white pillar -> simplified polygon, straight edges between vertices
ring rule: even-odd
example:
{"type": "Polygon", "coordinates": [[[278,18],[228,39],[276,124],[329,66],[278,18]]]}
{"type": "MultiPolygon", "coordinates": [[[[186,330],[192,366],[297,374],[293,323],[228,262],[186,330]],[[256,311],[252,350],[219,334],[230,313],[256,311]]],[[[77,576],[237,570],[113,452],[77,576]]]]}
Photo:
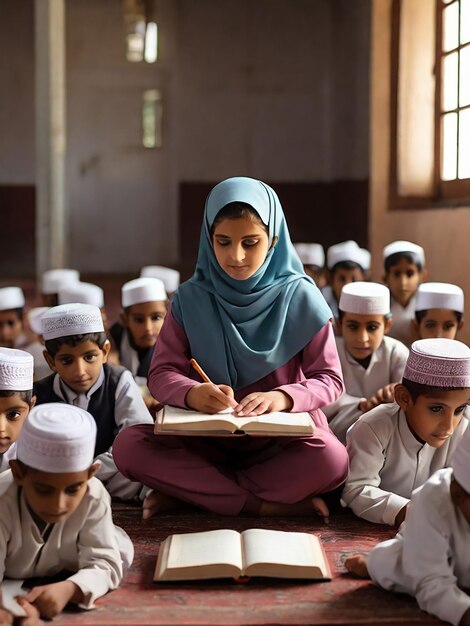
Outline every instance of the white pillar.
{"type": "Polygon", "coordinates": [[[38,276],[47,269],[63,267],[66,263],[66,214],[65,181],[66,119],[65,104],[65,11],[64,0],[35,0],[35,80],[36,166],[36,269],[38,276]]]}

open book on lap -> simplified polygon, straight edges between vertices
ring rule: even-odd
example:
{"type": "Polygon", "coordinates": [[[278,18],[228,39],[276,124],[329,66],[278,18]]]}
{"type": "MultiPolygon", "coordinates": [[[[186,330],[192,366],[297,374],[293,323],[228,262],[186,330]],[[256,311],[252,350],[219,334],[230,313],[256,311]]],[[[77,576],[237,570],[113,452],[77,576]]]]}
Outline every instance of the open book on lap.
{"type": "Polygon", "coordinates": [[[157,414],[155,429],[156,434],[203,435],[245,435],[268,436],[305,436],[312,435],[314,431],[312,418],[307,412],[299,413],[273,412],[254,417],[236,417],[229,413],[218,413],[213,415],[166,405],[157,414]]]}
{"type": "Polygon", "coordinates": [[[250,529],[240,533],[233,530],[223,529],[203,532],[170,535],[164,540],[160,547],[154,577],[155,581],[174,581],[249,577],[256,576],[282,578],[323,580],[331,580],[331,571],[319,539],[314,534],[260,529],[250,529]]]}

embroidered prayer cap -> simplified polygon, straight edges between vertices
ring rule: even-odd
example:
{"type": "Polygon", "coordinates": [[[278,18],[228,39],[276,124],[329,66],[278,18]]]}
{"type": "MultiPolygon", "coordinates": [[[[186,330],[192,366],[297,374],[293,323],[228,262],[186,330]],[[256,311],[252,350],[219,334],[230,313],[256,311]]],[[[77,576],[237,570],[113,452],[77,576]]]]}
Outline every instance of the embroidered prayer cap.
{"type": "Polygon", "coordinates": [[[462,289],[456,285],[448,283],[429,282],[420,284],[417,291],[415,307],[415,311],[422,311],[430,309],[447,309],[463,313],[464,309],[464,293],[462,289]]]}
{"type": "Polygon", "coordinates": [[[43,294],[57,294],[62,288],[79,281],[79,272],[74,269],[63,268],[59,269],[54,269],[46,271],[42,274],[42,285],[41,289],[43,294]]]}
{"type": "Polygon", "coordinates": [[[14,287],[8,287],[0,288],[0,310],[3,311],[23,308],[25,304],[24,294],[20,287],[12,286],[14,287]]]}
{"type": "Polygon", "coordinates": [[[133,305],[148,302],[159,302],[167,300],[167,295],[163,281],[159,279],[150,277],[143,277],[129,281],[122,286],[121,295],[123,309],[133,305]]]}
{"type": "Polygon", "coordinates": [[[43,330],[42,325],[42,317],[45,312],[50,308],[48,307],[36,307],[28,310],[27,314],[29,325],[32,331],[38,335],[42,335],[43,330]]]}
{"type": "Polygon", "coordinates": [[[102,316],[99,308],[93,305],[77,303],[70,303],[57,306],[51,308],[42,315],[42,335],[46,341],[54,338],[83,334],[102,332],[104,331],[102,316]]]}
{"type": "Polygon", "coordinates": [[[344,312],[359,314],[380,315],[386,315],[390,313],[390,293],[387,287],[379,283],[360,281],[345,285],[342,289],[339,304],[339,309],[344,312]]]}
{"type": "Polygon", "coordinates": [[[364,271],[368,271],[370,269],[371,257],[370,253],[367,249],[360,248],[356,242],[352,240],[348,240],[329,247],[327,251],[327,267],[331,270],[337,263],[350,261],[358,264],[364,271]]]}
{"type": "Polygon", "coordinates": [[[416,340],[411,346],[403,377],[417,383],[436,387],[451,388],[465,388],[470,387],[470,348],[460,341],[442,338],[416,340]]]}
{"type": "Polygon", "coordinates": [[[59,304],[79,303],[88,304],[96,306],[100,309],[104,307],[104,292],[102,288],[97,285],[80,281],[60,288],[58,295],[59,304]]]}
{"type": "Polygon", "coordinates": [[[390,256],[397,253],[412,253],[416,255],[422,266],[424,266],[425,262],[425,256],[424,249],[420,246],[414,243],[407,241],[401,240],[397,240],[386,245],[383,250],[383,259],[386,260],[390,256]]]}
{"type": "Polygon", "coordinates": [[[6,348],[0,348],[0,390],[13,391],[27,391],[33,389],[33,381],[34,361],[32,355],[22,350],[6,348]]]}
{"type": "Polygon", "coordinates": [[[470,428],[467,428],[450,460],[450,464],[453,469],[455,479],[468,494],[470,494],[470,428]]]}
{"type": "Polygon", "coordinates": [[[324,250],[322,245],[317,243],[295,243],[294,246],[299,257],[303,265],[313,265],[323,269],[325,262],[325,255],[324,250]]]}
{"type": "Polygon", "coordinates": [[[161,266],[154,265],[150,266],[145,266],[141,268],[140,277],[149,277],[156,278],[163,281],[165,288],[168,293],[174,293],[177,289],[180,283],[180,272],[177,270],[172,268],[161,266]]]}
{"type": "Polygon", "coordinates": [[[92,416],[86,411],[78,407],[64,403],[45,403],[33,408],[27,417],[17,441],[17,458],[28,466],[38,470],[52,473],[73,472],[78,472],[86,470],[93,465],[96,436],[96,423],[92,416]]]}

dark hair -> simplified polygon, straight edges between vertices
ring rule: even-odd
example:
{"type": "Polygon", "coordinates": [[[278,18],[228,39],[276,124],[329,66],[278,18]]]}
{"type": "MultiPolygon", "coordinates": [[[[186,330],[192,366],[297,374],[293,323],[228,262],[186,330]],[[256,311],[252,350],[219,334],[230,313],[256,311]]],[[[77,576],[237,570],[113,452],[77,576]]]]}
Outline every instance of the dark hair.
{"type": "Polygon", "coordinates": [[[65,344],[74,347],[87,341],[90,341],[97,344],[100,349],[102,349],[107,339],[105,332],[98,332],[94,333],[89,333],[66,336],[48,340],[45,341],[45,347],[48,352],[54,359],[61,346],[65,344]]]}
{"type": "MultiPolygon", "coordinates": [[[[345,313],[348,313],[348,311],[344,311],[338,307],[338,318],[341,323],[345,313]]],[[[390,313],[382,314],[384,318],[384,321],[386,321],[392,317],[392,314],[389,312],[390,313]]]]}
{"type": "Polygon", "coordinates": [[[19,394],[21,400],[29,404],[31,404],[32,397],[33,393],[32,390],[24,390],[20,391],[8,390],[0,390],[0,397],[3,398],[7,397],[11,397],[16,394],[19,394]]]}
{"type": "Polygon", "coordinates": [[[418,397],[424,395],[428,396],[432,396],[439,395],[440,392],[457,391],[461,391],[468,388],[466,387],[445,387],[422,384],[403,378],[402,381],[403,386],[407,389],[414,403],[418,397]]]}
{"type": "Polygon", "coordinates": [[[211,237],[213,234],[216,226],[224,219],[237,219],[241,217],[248,217],[263,227],[268,235],[268,228],[262,221],[258,213],[251,205],[241,202],[235,201],[237,202],[232,202],[224,206],[217,214],[211,227],[211,237]]]}
{"type": "MultiPolygon", "coordinates": [[[[428,310],[418,310],[420,311],[415,311],[415,318],[417,323],[419,324],[424,318],[428,312],[428,310]]],[[[456,318],[458,324],[459,323],[460,323],[463,317],[463,313],[461,312],[450,309],[454,314],[456,318]]],[[[441,308],[445,308],[443,307],[438,307],[441,308]]]]}
{"type": "Polygon", "coordinates": [[[335,264],[331,270],[330,270],[333,275],[336,271],[343,269],[348,270],[360,269],[364,274],[365,272],[364,268],[361,265],[357,263],[352,261],[347,260],[345,261],[341,261],[335,264]]]}
{"type": "Polygon", "coordinates": [[[23,306],[19,308],[9,309],[4,309],[2,312],[10,311],[15,312],[20,322],[23,322],[23,318],[24,312],[23,306]]]}
{"type": "Polygon", "coordinates": [[[397,252],[390,255],[384,259],[384,267],[386,274],[394,266],[399,264],[402,259],[403,259],[416,266],[420,272],[424,269],[420,257],[416,253],[412,252],[397,252]]]}

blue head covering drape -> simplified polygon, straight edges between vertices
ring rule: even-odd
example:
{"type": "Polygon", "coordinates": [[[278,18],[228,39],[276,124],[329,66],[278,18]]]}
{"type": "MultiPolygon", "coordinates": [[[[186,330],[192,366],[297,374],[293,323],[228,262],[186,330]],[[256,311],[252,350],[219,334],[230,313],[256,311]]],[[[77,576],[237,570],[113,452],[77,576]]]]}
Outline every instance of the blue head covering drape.
{"type": "Polygon", "coordinates": [[[291,241],[280,201],[272,188],[260,181],[245,177],[234,177],[221,182],[212,189],[206,201],[195,272],[192,278],[180,286],[173,298],[172,310],[176,320],[182,325],[188,338],[192,357],[197,360],[214,383],[231,385],[235,390],[256,382],[286,363],[296,354],[301,351],[333,314],[315,284],[305,273],[291,241]],[[267,226],[270,244],[277,236],[276,244],[269,250],[264,262],[254,275],[245,280],[236,280],[227,275],[217,262],[211,240],[211,227],[218,213],[223,207],[232,202],[241,202],[251,206],[267,226]]]}

